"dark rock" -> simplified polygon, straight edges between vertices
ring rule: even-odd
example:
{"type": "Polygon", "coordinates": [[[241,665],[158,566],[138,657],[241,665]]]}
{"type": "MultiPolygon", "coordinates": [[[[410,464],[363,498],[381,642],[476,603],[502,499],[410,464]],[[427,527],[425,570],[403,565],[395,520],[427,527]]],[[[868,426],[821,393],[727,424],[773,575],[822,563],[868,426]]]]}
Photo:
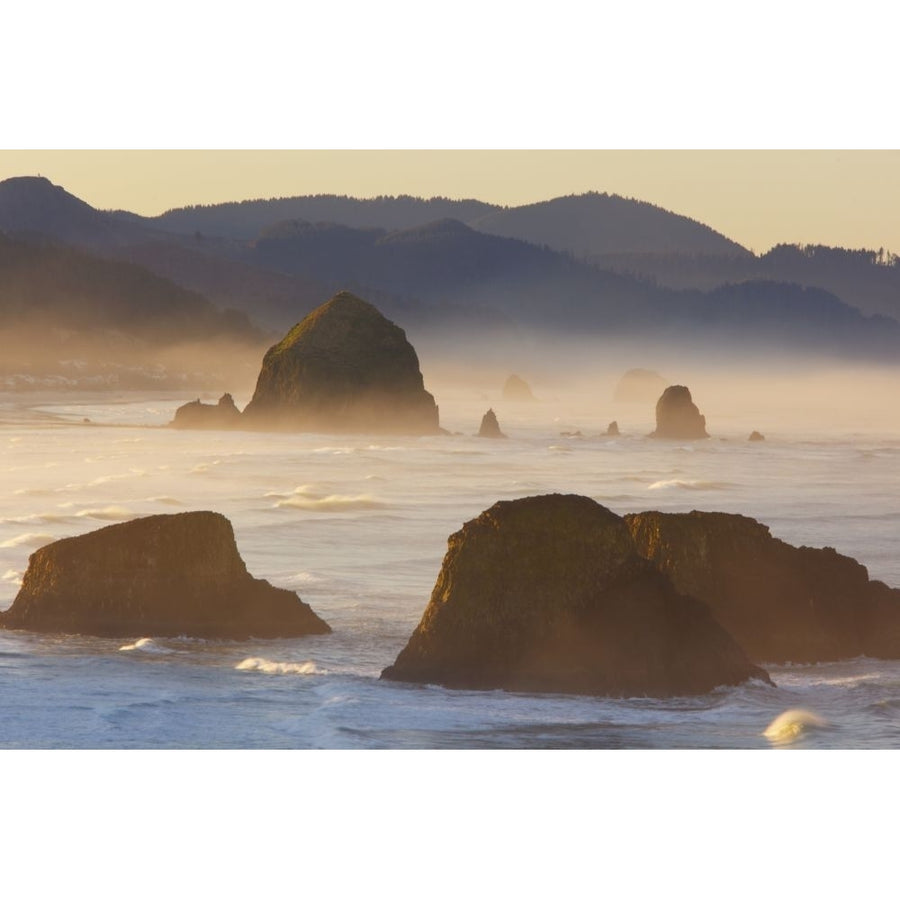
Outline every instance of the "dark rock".
{"type": "Polygon", "coordinates": [[[747,440],[753,442],[764,441],[766,437],[756,430],[755,430],[751,432],[747,440]]]}
{"type": "Polygon", "coordinates": [[[639,555],[623,519],[588,498],[574,495],[547,495],[497,503],[449,538],[449,548],[424,617],[393,664],[381,673],[384,679],[439,684],[456,688],[559,692],[620,696],[701,694],[723,684],[737,684],[753,677],[768,681],[767,673],[751,664],[738,644],[715,620],[705,603],[677,592],[668,578],[639,555]]]}
{"type": "Polygon", "coordinates": [[[511,374],[506,381],[502,390],[502,396],[504,400],[533,402],[535,398],[528,383],[517,375],[511,374]]]}
{"type": "Polygon", "coordinates": [[[289,637],[330,632],[330,627],[293,593],[250,576],[238,552],[231,523],[221,514],[203,511],[141,518],[49,544],[32,554],[21,588],[12,606],[0,615],[0,626],[10,629],[87,634],[112,637],[177,636],[236,639],[289,637]]]}
{"type": "Polygon", "coordinates": [[[606,432],[607,436],[619,436],[620,433],[617,421],[613,420],[615,421],[610,422],[607,428],[606,432]]]}
{"type": "Polygon", "coordinates": [[[688,387],[675,385],[666,388],[656,404],[656,419],[657,427],[650,437],[679,440],[691,440],[709,438],[705,426],[706,422],[704,417],[693,402],[688,387]]]}
{"type": "Polygon", "coordinates": [[[496,416],[493,410],[489,409],[483,416],[480,428],[477,436],[488,438],[506,438],[506,436],[501,430],[496,416]]]}
{"type": "Polygon", "coordinates": [[[344,290],[311,313],[265,354],[253,397],[243,414],[248,427],[314,431],[351,431],[412,434],[439,434],[438,409],[432,395],[424,389],[418,358],[403,330],[384,317],[375,307],[344,290]]]}
{"type": "Polygon", "coordinates": [[[237,408],[231,394],[225,393],[215,405],[202,403],[199,399],[180,406],[176,411],[172,425],[177,428],[200,429],[226,429],[240,427],[241,423],[241,413],[237,408]]]}
{"type": "Polygon", "coordinates": [[[830,548],[795,547],[773,537],[766,526],[751,518],[731,514],[695,511],[687,514],[647,512],[625,516],[639,552],[665,572],[679,590],[707,601],[715,616],[756,662],[781,663],[787,662],[810,663],[865,655],[900,658],[900,591],[892,591],[879,582],[870,582],[864,566],[830,548]]]}
{"type": "Polygon", "coordinates": [[[634,368],[624,373],[618,381],[614,390],[613,399],[618,402],[639,403],[649,403],[654,401],[666,387],[668,383],[663,377],[654,371],[641,368],[634,368]]]}

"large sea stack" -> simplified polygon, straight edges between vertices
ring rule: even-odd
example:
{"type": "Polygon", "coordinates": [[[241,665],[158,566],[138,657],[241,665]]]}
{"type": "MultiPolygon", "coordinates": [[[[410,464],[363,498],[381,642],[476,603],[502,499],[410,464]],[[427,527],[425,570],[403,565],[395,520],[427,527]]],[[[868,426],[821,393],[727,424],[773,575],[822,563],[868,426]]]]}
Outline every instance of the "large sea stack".
{"type": "Polygon", "coordinates": [[[345,290],[309,314],[265,354],[254,395],[243,414],[246,427],[310,431],[433,434],[439,432],[438,409],[431,394],[425,390],[417,356],[403,330],[383,316],[375,307],[345,290]]]}
{"type": "Polygon", "coordinates": [[[384,679],[475,689],[503,689],[534,692],[561,692],[617,696],[665,696],[704,693],[719,685],[734,685],[752,678],[769,680],[765,672],[750,663],[740,646],[713,617],[705,603],[679,593],[665,575],[638,554],[624,520],[589,498],[573,495],[547,495],[497,503],[449,538],[449,548],[424,616],[394,664],[381,673],[384,679]]]}
{"type": "Polygon", "coordinates": [[[656,404],[656,429],[650,437],[679,440],[692,440],[708,438],[705,418],[693,402],[689,389],[680,385],[673,385],[666,388],[656,404]]]}
{"type": "Polygon", "coordinates": [[[220,514],[204,511],[145,517],[54,542],[33,553],[20,590],[12,606],[0,615],[0,626],[10,629],[117,637],[183,636],[233,639],[290,637],[331,632],[329,626],[292,592],[251,577],[239,555],[230,521],[220,514]]]}
{"type": "Polygon", "coordinates": [[[477,436],[495,439],[506,438],[506,435],[501,431],[499,423],[493,409],[489,409],[483,416],[479,431],[477,436]]]}
{"type": "Polygon", "coordinates": [[[900,592],[870,579],[864,566],[830,548],[795,547],[773,537],[765,525],[742,515],[696,511],[689,513],[647,512],[624,516],[640,553],[666,573],[680,591],[699,597],[709,605],[719,622],[733,635],[754,661],[762,663],[811,663],[865,655],[900,659],[900,592]]]}

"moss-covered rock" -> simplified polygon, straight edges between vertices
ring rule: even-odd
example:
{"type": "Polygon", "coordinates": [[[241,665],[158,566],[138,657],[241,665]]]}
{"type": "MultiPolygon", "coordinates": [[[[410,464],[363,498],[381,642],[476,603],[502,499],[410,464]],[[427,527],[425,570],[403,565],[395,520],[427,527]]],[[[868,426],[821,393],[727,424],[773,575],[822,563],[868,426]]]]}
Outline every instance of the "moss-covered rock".
{"type": "Polygon", "coordinates": [[[766,526],[747,516],[696,511],[686,514],[649,512],[624,516],[639,552],[667,574],[679,590],[704,600],[724,627],[733,635],[754,661],[773,663],[810,663],[865,655],[900,658],[900,591],[890,589],[879,582],[870,582],[866,568],[853,559],[828,548],[795,547],[773,537],[766,526]]]}
{"type": "Polygon", "coordinates": [[[254,394],[243,415],[248,427],[291,429],[309,431],[351,431],[426,434],[439,433],[438,410],[432,395],[425,390],[417,356],[403,330],[383,316],[375,307],[344,290],[309,314],[265,354],[254,394]]]}
{"type": "Polygon", "coordinates": [[[668,578],[638,554],[623,519],[588,498],[574,495],[548,495],[496,503],[449,538],[449,547],[430,601],[419,624],[394,663],[382,673],[382,678],[463,688],[579,693],[618,696],[695,694],[754,678],[769,680],[765,672],[750,663],[740,646],[714,619],[705,603],[677,592],[668,578]]]}
{"type": "Polygon", "coordinates": [[[292,592],[251,577],[239,555],[230,521],[220,514],[204,511],[169,515],[156,515],[110,526],[80,536],[59,540],[33,553],[20,590],[10,610],[0,613],[0,626],[11,629],[113,636],[184,636],[233,639],[289,637],[330,632],[329,626],[292,592]]]}

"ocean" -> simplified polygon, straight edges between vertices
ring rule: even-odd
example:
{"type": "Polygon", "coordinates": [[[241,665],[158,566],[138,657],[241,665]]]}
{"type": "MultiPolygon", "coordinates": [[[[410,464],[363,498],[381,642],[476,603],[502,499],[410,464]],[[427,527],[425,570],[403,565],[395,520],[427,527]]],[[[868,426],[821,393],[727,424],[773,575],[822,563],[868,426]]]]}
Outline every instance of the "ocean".
{"type": "Polygon", "coordinates": [[[333,627],[333,634],[289,640],[230,642],[136,636],[132,641],[0,631],[0,747],[7,749],[678,749],[894,748],[900,745],[900,662],[861,658],[819,665],[767,666],[776,686],[751,683],[698,697],[617,699],[454,690],[379,681],[380,671],[393,662],[425,610],[451,533],[498,500],[555,492],[585,494],[620,514],[643,510],[714,510],[752,515],[789,543],[833,547],[867,565],[871,576],[900,586],[900,480],[900,429],[862,402],[825,418],[820,407],[804,416],[749,403],[736,410],[710,380],[708,406],[694,390],[713,437],[701,442],[658,442],[645,437],[653,428],[653,405],[614,404],[610,390],[551,388],[533,404],[503,402],[497,390],[458,385],[438,390],[442,425],[454,434],[421,438],[342,435],[177,431],[164,427],[178,405],[197,396],[180,393],[10,393],[0,396],[0,610],[12,604],[32,550],[51,541],[148,514],[211,509],[231,519],[240,553],[252,575],[296,592],[333,627]],[[495,408],[507,441],[473,437],[488,406],[495,408]],[[622,434],[607,438],[605,425],[615,417],[622,434]],[[767,434],[761,444],[746,441],[754,427],[767,434]]]}

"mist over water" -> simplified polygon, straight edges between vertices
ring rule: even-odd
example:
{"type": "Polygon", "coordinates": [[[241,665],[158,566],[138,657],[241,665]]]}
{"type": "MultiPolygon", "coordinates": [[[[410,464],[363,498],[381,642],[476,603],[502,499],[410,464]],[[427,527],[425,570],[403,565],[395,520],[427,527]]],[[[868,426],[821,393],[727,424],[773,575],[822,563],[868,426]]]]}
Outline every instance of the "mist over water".
{"type": "MultiPolygon", "coordinates": [[[[0,632],[0,702],[9,712],[3,747],[892,747],[900,708],[900,662],[854,660],[815,666],[768,667],[777,688],[754,684],[676,700],[622,700],[462,691],[380,682],[378,676],[394,659],[424,612],[451,534],[496,501],[556,491],[588,495],[615,512],[713,510],[746,514],[767,524],[774,535],[796,545],[831,546],[867,565],[871,576],[900,586],[898,483],[900,432],[896,370],[745,361],[728,368],[659,356],[572,351],[568,360],[548,352],[476,365],[420,352],[426,388],[434,394],[447,435],[423,437],[184,431],[162,428],[196,391],[134,394],[7,394],[0,396],[0,609],[11,605],[32,551],[40,544],[139,516],[202,509],[217,510],[232,520],[239,550],[251,574],[296,592],[335,629],[332,634],[287,641],[218,642],[136,636],[129,640],[0,632]],[[627,367],[654,368],[671,383],[688,385],[712,438],[697,442],[651,441],[655,404],[614,402],[615,383],[627,367]],[[526,378],[537,400],[533,403],[504,401],[500,389],[511,371],[526,378]],[[494,441],[473,437],[490,406],[510,439],[494,441]],[[772,741],[765,733],[787,710],[806,711],[775,731],[792,739],[772,741]],[[615,419],[622,434],[607,438],[606,427],[615,419]],[[765,442],[747,442],[752,429],[764,433],[765,442]]],[[[253,390],[247,383],[229,388],[242,409],[253,390]]]]}

